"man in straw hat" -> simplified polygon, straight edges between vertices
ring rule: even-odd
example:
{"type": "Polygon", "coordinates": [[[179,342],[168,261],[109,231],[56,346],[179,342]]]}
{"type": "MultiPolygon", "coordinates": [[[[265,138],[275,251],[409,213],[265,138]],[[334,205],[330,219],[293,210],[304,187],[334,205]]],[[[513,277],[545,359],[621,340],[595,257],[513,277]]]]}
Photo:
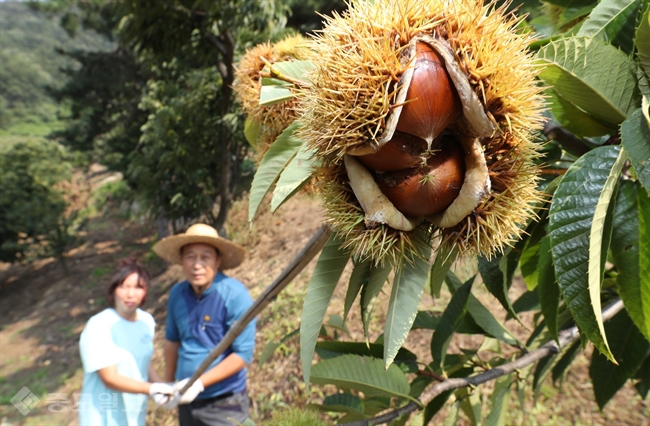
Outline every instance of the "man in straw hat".
{"type": "MultiPolygon", "coordinates": [[[[239,266],[245,255],[244,248],[219,236],[215,229],[205,224],[194,224],[185,233],[165,238],[154,245],[154,251],[167,262],[181,264],[186,280],[172,287],[169,297],[164,350],[166,381],[178,380],[174,387],[176,391],[180,390],[212,349],[223,337],[232,325],[252,304],[252,300],[245,286],[240,282],[223,274],[222,270],[239,266]]],[[[246,390],[247,371],[246,366],[252,361],[255,339],[255,324],[253,320],[230,346],[182,396],[177,395],[165,406],[172,408],[178,405],[180,426],[227,425],[237,424],[226,419],[231,418],[241,423],[248,419],[249,401],[246,390]]]]}

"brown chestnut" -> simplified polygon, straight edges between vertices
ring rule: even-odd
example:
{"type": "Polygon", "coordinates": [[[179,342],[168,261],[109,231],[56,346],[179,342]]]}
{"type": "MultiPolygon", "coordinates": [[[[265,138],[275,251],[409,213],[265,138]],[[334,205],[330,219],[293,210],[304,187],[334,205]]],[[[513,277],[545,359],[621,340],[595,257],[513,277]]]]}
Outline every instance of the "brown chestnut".
{"type": "Polygon", "coordinates": [[[403,107],[397,125],[397,130],[415,135],[430,143],[460,114],[462,107],[458,94],[445,68],[443,60],[428,44],[419,41],[416,45],[416,58],[415,67],[410,85],[407,92],[406,102],[403,107]]]}
{"type": "Polygon", "coordinates": [[[401,132],[395,132],[392,139],[380,148],[378,152],[368,155],[358,156],[357,159],[370,170],[383,171],[392,171],[418,167],[423,163],[422,155],[427,149],[427,143],[422,139],[416,136],[401,132]]]}
{"type": "Polygon", "coordinates": [[[416,169],[403,170],[392,172],[380,173],[376,175],[376,181],[383,193],[401,213],[407,216],[414,217],[428,216],[442,211],[450,205],[458,195],[463,184],[465,171],[464,154],[460,145],[454,141],[441,144],[439,151],[435,152],[429,159],[426,166],[416,169]]]}

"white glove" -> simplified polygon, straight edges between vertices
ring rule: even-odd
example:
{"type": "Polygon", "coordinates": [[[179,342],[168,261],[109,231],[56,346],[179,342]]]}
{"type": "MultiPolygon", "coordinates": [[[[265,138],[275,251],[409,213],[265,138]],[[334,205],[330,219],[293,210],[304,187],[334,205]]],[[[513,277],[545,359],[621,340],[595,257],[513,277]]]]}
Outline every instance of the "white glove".
{"type": "Polygon", "coordinates": [[[167,409],[172,409],[176,408],[180,404],[189,404],[204,390],[204,386],[200,379],[197,379],[187,391],[181,396],[179,392],[185,385],[189,381],[189,377],[174,384],[173,389],[175,394],[162,406],[167,409]]]}
{"type": "MultiPolygon", "coordinates": [[[[197,379],[183,395],[180,395],[180,399],[178,404],[189,404],[204,390],[204,386],[201,380],[197,379]]],[[[188,378],[178,382],[174,384],[173,389],[174,389],[175,397],[179,394],[180,391],[190,379],[188,378]]]]}
{"type": "Polygon", "coordinates": [[[174,393],[173,383],[162,383],[158,382],[156,383],[152,383],[149,390],[149,395],[156,404],[158,406],[160,406],[167,402],[173,395],[174,393]]]}

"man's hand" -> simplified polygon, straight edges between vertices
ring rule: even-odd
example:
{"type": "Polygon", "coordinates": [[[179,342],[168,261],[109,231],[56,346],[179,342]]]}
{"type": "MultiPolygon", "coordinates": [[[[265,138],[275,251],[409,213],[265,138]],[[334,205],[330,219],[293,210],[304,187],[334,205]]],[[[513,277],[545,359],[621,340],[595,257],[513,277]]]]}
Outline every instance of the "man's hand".
{"type": "Polygon", "coordinates": [[[156,404],[158,406],[160,406],[167,402],[173,396],[174,392],[173,383],[152,383],[149,390],[149,395],[156,404]]]}
{"type": "Polygon", "coordinates": [[[204,385],[200,379],[197,379],[183,395],[180,395],[180,391],[185,385],[189,380],[189,377],[174,384],[173,388],[174,396],[162,406],[167,409],[172,409],[179,405],[191,403],[204,389],[204,385]]]}
{"type": "MultiPolygon", "coordinates": [[[[189,404],[204,390],[204,386],[201,380],[197,379],[183,395],[180,395],[180,399],[178,404],[189,404]]],[[[178,395],[180,391],[185,385],[189,381],[189,377],[176,383],[173,388],[174,388],[175,395],[178,395]]]]}

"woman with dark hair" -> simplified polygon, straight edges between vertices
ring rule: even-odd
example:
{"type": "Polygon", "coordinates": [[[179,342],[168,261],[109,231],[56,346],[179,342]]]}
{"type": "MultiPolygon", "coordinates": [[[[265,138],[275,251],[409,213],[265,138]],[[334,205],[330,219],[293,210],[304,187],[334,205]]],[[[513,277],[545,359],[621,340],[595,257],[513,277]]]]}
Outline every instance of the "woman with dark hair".
{"type": "Polygon", "coordinates": [[[144,426],[146,417],[147,395],[151,396],[158,406],[164,403],[173,392],[173,388],[165,383],[161,383],[161,379],[151,365],[155,322],[151,315],[139,308],[145,302],[149,287],[149,274],[141,264],[132,258],[121,262],[112,277],[107,296],[107,300],[110,307],[90,318],[81,334],[80,341],[80,349],[84,372],[84,377],[81,396],[79,400],[79,416],[80,426],[144,426]]]}

